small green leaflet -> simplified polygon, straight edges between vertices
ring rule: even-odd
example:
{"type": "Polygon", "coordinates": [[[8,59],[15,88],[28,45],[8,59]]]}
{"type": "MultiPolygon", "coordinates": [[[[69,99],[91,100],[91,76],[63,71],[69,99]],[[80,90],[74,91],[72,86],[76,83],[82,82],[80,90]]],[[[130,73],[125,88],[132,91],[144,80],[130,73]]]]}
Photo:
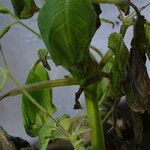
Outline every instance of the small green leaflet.
{"type": "Polygon", "coordinates": [[[9,12],[9,10],[2,5],[0,3],[0,13],[4,14],[8,14],[9,12]]]}
{"type": "Polygon", "coordinates": [[[39,132],[39,136],[38,134],[39,140],[39,147],[40,145],[39,149],[42,150],[46,150],[47,146],[49,142],[49,141],[54,139],[53,135],[54,136],[53,134],[52,136],[53,133],[56,129],[55,123],[51,121],[52,122],[48,122],[45,124],[43,126],[39,132]]]}
{"type": "MultiPolygon", "coordinates": [[[[61,129],[59,129],[57,125],[52,121],[48,121],[41,129],[39,132],[39,138],[40,146],[40,150],[45,150],[47,147],[48,143],[51,139],[51,141],[61,138],[62,139],[67,139],[67,138],[64,134],[61,129]]],[[[60,117],[57,120],[60,125],[67,131],[69,131],[69,130],[71,126],[72,120],[68,115],[64,115],[60,117]]]]}
{"type": "Polygon", "coordinates": [[[66,136],[60,128],[56,124],[56,123],[51,120],[50,120],[44,124],[44,125],[39,132],[39,140],[40,150],[45,150],[47,147],[49,141],[54,141],[58,139],[62,139],[67,140],[71,142],[75,150],[85,150],[83,143],[83,139],[81,138],[79,139],[79,135],[81,137],[81,135],[86,132],[90,129],[84,126],[83,128],[79,121],[75,122],[74,122],[73,118],[67,115],[64,115],[60,117],[55,120],[58,122],[68,133],[69,131],[69,136],[66,136]],[[74,125],[72,124],[76,124],[75,128],[73,127],[74,125]]]}
{"type": "Polygon", "coordinates": [[[6,69],[0,68],[0,92],[2,90],[5,85],[7,81],[7,74],[8,74],[6,69]]]}
{"type": "Polygon", "coordinates": [[[13,25],[15,23],[9,23],[11,24],[7,24],[0,32],[0,39],[8,32],[13,25]]]}
{"type": "Polygon", "coordinates": [[[120,10],[123,11],[125,15],[129,15],[130,11],[130,5],[127,3],[122,3],[116,6],[120,8],[118,9],[122,9],[120,10]]]}
{"type": "MultiPolygon", "coordinates": [[[[33,136],[37,136],[39,131],[44,124],[48,120],[48,116],[45,114],[40,110],[33,104],[30,101],[27,97],[23,95],[22,100],[22,111],[23,123],[26,131],[28,135],[33,136]]],[[[36,91],[29,92],[34,99],[43,107],[46,109],[49,114],[53,114],[56,110],[56,109],[52,102],[52,89],[48,88],[44,89],[43,89],[36,91]]],[[[39,82],[43,81],[50,80],[47,72],[44,67],[40,64],[37,64],[36,66],[31,69],[28,75],[26,82],[26,84],[30,84],[32,83],[39,82]]]]}
{"type": "Polygon", "coordinates": [[[21,19],[27,19],[33,16],[35,12],[36,13],[38,10],[39,12],[39,9],[35,4],[34,0],[11,0],[12,6],[13,4],[14,11],[17,17],[21,19]]]}

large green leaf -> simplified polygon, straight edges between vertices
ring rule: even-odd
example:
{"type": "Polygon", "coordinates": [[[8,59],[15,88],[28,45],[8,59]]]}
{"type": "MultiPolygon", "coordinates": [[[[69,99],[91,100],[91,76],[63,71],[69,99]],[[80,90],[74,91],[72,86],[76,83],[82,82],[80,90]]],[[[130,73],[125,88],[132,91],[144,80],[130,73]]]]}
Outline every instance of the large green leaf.
{"type": "Polygon", "coordinates": [[[112,97],[117,98],[119,97],[117,96],[122,96],[119,94],[121,94],[123,87],[122,88],[123,84],[123,83],[125,79],[125,75],[127,68],[129,53],[127,48],[124,43],[122,35],[118,33],[112,33],[109,37],[108,47],[114,52],[114,56],[115,56],[112,69],[112,78],[111,82],[112,86],[112,97]]]}
{"type": "Polygon", "coordinates": [[[25,19],[32,17],[36,11],[37,12],[39,10],[37,6],[35,4],[34,0],[11,0],[14,10],[15,13],[18,18],[25,19]]]}
{"type": "MultiPolygon", "coordinates": [[[[38,132],[46,121],[48,120],[48,116],[45,114],[40,110],[33,104],[30,101],[27,97],[23,95],[22,102],[22,107],[23,123],[27,133],[28,134],[31,136],[37,136],[38,134],[38,132]]],[[[33,98],[51,114],[55,112],[56,110],[56,109],[52,102],[52,89],[46,88],[47,89],[43,89],[36,91],[29,92],[33,98]]],[[[47,71],[43,68],[41,64],[39,64],[35,66],[37,67],[33,67],[29,73],[26,82],[26,84],[30,84],[35,82],[46,81],[44,80],[49,80],[49,77],[47,71]]]]}
{"type": "Polygon", "coordinates": [[[57,65],[61,65],[67,69],[69,70],[71,67],[76,66],[76,68],[82,63],[86,56],[88,52],[88,47],[93,36],[96,28],[95,29],[96,23],[96,15],[93,7],[90,0],[47,0],[45,4],[40,11],[38,18],[38,23],[40,31],[46,46],[50,52],[51,56],[53,60],[57,65]]]}

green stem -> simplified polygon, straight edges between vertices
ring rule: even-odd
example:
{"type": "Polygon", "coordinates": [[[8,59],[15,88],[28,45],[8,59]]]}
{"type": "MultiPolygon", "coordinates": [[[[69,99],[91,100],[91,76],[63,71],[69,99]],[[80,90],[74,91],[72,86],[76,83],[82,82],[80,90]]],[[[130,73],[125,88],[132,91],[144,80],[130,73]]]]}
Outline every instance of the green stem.
{"type": "Polygon", "coordinates": [[[112,20],[104,18],[100,18],[101,23],[108,23],[112,25],[112,28],[116,27],[115,26],[115,24],[112,20]]]}
{"type": "Polygon", "coordinates": [[[112,107],[108,113],[107,114],[102,121],[102,124],[106,123],[107,121],[110,117],[112,113],[113,112],[116,105],[117,101],[115,101],[112,107]]]}
{"type": "Polygon", "coordinates": [[[40,110],[44,113],[48,115],[50,119],[54,121],[59,128],[64,134],[66,137],[70,137],[70,133],[63,128],[51,115],[47,112],[45,108],[40,105],[28,92],[22,87],[21,86],[11,73],[9,70],[9,67],[8,70],[8,74],[9,76],[15,84],[19,87],[21,91],[31,102],[32,103],[40,110]]]}
{"type": "MultiPolygon", "coordinates": [[[[136,16],[136,12],[135,11],[133,12],[126,17],[126,19],[130,19],[136,16]]],[[[150,3],[149,3],[144,6],[139,8],[140,13],[142,11],[150,5],[150,3]]]]}
{"type": "Polygon", "coordinates": [[[16,15],[11,12],[9,12],[9,15],[18,23],[27,29],[34,34],[40,39],[42,39],[41,35],[39,34],[35,31],[22,22],[17,16],[16,18],[16,15]]]}
{"type": "Polygon", "coordinates": [[[94,51],[102,58],[103,56],[102,52],[94,46],[92,45],[90,45],[89,48],[90,48],[94,51]]]}
{"type": "Polygon", "coordinates": [[[112,50],[109,49],[106,53],[101,60],[98,65],[99,69],[100,72],[104,66],[105,66],[107,62],[113,55],[113,54],[112,50]]]}
{"type": "Polygon", "coordinates": [[[114,4],[118,4],[125,3],[128,1],[126,0],[91,0],[93,4],[94,2],[96,4],[101,3],[114,4]]]}
{"type": "MultiPolygon", "coordinates": [[[[60,79],[58,80],[44,81],[31,84],[23,86],[21,86],[21,88],[25,89],[27,92],[35,91],[37,90],[52,87],[50,88],[54,87],[67,86],[76,85],[78,84],[74,82],[73,79],[60,79]]],[[[0,100],[1,100],[6,97],[10,96],[14,96],[17,95],[22,94],[22,90],[21,92],[20,87],[18,88],[17,88],[10,90],[6,93],[0,96],[0,100]]]]}
{"type": "Polygon", "coordinates": [[[87,110],[87,115],[89,122],[89,124],[91,128],[91,140],[92,150],[105,150],[105,146],[103,130],[101,118],[101,116],[98,105],[96,89],[97,87],[97,83],[94,85],[90,86],[86,88],[85,93],[86,106],[87,110]]]}
{"type": "Polygon", "coordinates": [[[4,61],[5,67],[6,65],[6,69],[7,71],[9,76],[12,80],[18,87],[23,94],[28,98],[30,102],[34,104],[37,108],[47,115],[50,119],[54,121],[58,127],[64,134],[66,137],[70,137],[72,135],[62,127],[51,115],[52,114],[48,114],[50,113],[43,107],[29,94],[20,84],[15,78],[11,72],[5,58],[4,54],[2,50],[1,45],[0,46],[0,51],[2,55],[4,61]]]}
{"type": "Polygon", "coordinates": [[[120,33],[123,37],[124,38],[127,30],[129,26],[125,25],[121,25],[120,29],[120,33]]]}

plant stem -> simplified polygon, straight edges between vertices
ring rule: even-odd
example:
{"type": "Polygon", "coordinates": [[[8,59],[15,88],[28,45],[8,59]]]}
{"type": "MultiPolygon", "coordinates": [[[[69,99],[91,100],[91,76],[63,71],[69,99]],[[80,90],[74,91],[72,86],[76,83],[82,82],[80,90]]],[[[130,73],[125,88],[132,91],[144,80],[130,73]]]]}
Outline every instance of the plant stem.
{"type": "Polygon", "coordinates": [[[8,68],[8,72],[9,76],[15,84],[19,87],[21,91],[31,102],[32,103],[40,110],[44,113],[48,115],[50,119],[54,121],[59,128],[60,130],[61,128],[61,130],[64,134],[67,138],[68,137],[70,136],[70,133],[63,128],[49,113],[45,110],[45,108],[40,105],[27,91],[22,87],[20,85],[16,79],[14,77],[9,70],[8,68]]]}
{"type": "MultiPolygon", "coordinates": [[[[40,89],[53,87],[68,86],[74,85],[78,85],[76,82],[71,79],[60,79],[58,80],[44,81],[31,84],[23,86],[20,87],[24,89],[28,92],[35,91],[40,89]]],[[[20,88],[17,88],[10,90],[6,93],[0,96],[0,100],[1,100],[6,97],[9,96],[13,96],[17,95],[22,94],[22,90],[21,92],[20,88]]]]}
{"type": "Polygon", "coordinates": [[[93,2],[91,3],[99,4],[97,3],[102,3],[115,4],[127,3],[129,1],[125,0],[90,0],[93,2]]]}
{"type": "Polygon", "coordinates": [[[40,105],[29,93],[25,90],[15,78],[11,72],[5,58],[4,54],[2,50],[1,45],[0,46],[0,51],[2,54],[3,59],[7,70],[9,76],[12,80],[18,87],[19,89],[20,87],[20,91],[28,98],[30,102],[34,104],[37,108],[47,115],[50,119],[54,121],[58,127],[64,134],[66,137],[70,137],[71,136],[69,132],[64,129],[53,117],[48,113],[50,112],[47,112],[45,108],[40,105]]]}
{"type": "Polygon", "coordinates": [[[100,50],[95,47],[96,46],[91,45],[88,47],[90,48],[94,51],[95,51],[102,59],[103,55],[101,51],[98,51],[100,50]]]}
{"type": "Polygon", "coordinates": [[[112,50],[109,49],[106,53],[101,60],[98,65],[99,69],[98,67],[99,71],[101,71],[104,66],[105,66],[107,62],[113,55],[113,54],[112,50]]]}
{"type": "Polygon", "coordinates": [[[39,34],[35,31],[22,22],[17,16],[16,18],[16,15],[11,12],[9,12],[9,15],[18,23],[27,29],[34,34],[40,39],[42,39],[41,35],[39,34]]]}
{"type": "Polygon", "coordinates": [[[86,106],[87,110],[87,115],[89,122],[89,124],[91,128],[91,138],[92,150],[105,150],[105,146],[103,130],[101,118],[101,116],[98,105],[97,96],[97,83],[95,84],[90,86],[86,88],[85,93],[86,106]]]}
{"type": "MultiPolygon", "coordinates": [[[[136,12],[135,11],[133,12],[126,17],[126,19],[128,19],[132,18],[136,16],[136,12]]],[[[150,5],[150,3],[146,4],[146,5],[139,8],[140,13],[142,11],[150,5]]]]}

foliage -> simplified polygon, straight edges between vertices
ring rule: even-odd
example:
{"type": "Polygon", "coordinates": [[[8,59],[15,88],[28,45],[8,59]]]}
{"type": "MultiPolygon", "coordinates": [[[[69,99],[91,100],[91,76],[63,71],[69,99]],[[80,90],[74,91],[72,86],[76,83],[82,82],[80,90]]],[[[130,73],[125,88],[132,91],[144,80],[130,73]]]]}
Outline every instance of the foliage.
{"type": "Polygon", "coordinates": [[[120,137],[121,130],[117,125],[117,117],[119,105],[122,97],[126,96],[131,115],[132,129],[134,133],[134,140],[138,145],[142,140],[143,129],[140,112],[142,107],[142,112],[146,111],[150,111],[149,93],[150,87],[150,82],[146,66],[146,54],[150,59],[150,23],[140,13],[137,7],[130,2],[119,1],[91,0],[41,0],[42,7],[39,10],[34,0],[10,0],[14,9],[14,13],[0,4],[0,13],[13,17],[14,22],[7,24],[0,32],[1,39],[11,28],[14,24],[19,24],[30,31],[43,41],[46,47],[38,50],[38,59],[27,75],[25,86],[21,86],[13,76],[6,62],[3,54],[6,69],[0,68],[0,91],[5,86],[8,75],[19,88],[0,96],[0,100],[7,96],[11,96],[22,92],[22,120],[27,134],[33,137],[39,137],[40,149],[45,150],[48,144],[58,139],[64,139],[70,141],[75,150],[83,150],[87,149],[98,150],[104,150],[108,139],[104,137],[108,130],[114,128],[115,138],[124,141],[124,136],[120,137]],[[83,91],[85,96],[87,113],[83,117],[77,116],[73,118],[67,115],[63,115],[57,118],[52,116],[56,109],[53,103],[53,87],[65,85],[72,85],[80,85],[79,91],[75,95],[75,102],[79,103],[78,99],[83,91]],[[114,26],[114,22],[108,19],[98,17],[102,13],[99,4],[102,2],[114,4],[118,7],[120,14],[119,18],[121,23],[120,32],[111,33],[108,39],[108,47],[109,49],[104,56],[94,47],[89,45],[96,31],[102,22],[110,23],[114,26]],[[50,80],[48,73],[51,69],[47,59],[51,59],[56,65],[60,65],[69,71],[70,75],[65,78],[62,83],[60,80],[54,81],[50,80]],[[38,11],[37,23],[39,28],[40,34],[36,32],[25,24],[21,19],[28,19],[32,17],[38,11]],[[127,30],[133,24],[133,37],[129,51],[124,42],[124,38],[127,30]],[[90,139],[91,145],[87,148],[83,137],[83,133],[91,133],[90,139]],[[93,55],[90,54],[89,48],[95,50],[102,58],[100,62],[97,62],[93,55]],[[110,127],[105,134],[102,124],[107,123],[110,127]],[[135,12],[130,13],[130,5],[134,8],[135,12]],[[109,108],[105,107],[110,101],[109,108]],[[83,124],[82,119],[86,120],[83,124]],[[137,18],[134,17],[136,13],[137,18]],[[102,112],[104,115],[102,119],[102,112]]]}
{"type": "Polygon", "coordinates": [[[50,53],[52,59],[57,65],[61,65],[71,72],[75,77],[84,74],[84,69],[86,69],[86,65],[88,61],[89,53],[88,47],[93,36],[95,31],[96,21],[96,15],[94,11],[94,9],[90,1],[90,0],[83,1],[77,0],[68,1],[64,0],[55,0],[51,1],[47,1],[40,11],[39,15],[38,16],[38,23],[41,34],[43,38],[43,40],[50,53]]]}
{"type": "Polygon", "coordinates": [[[125,76],[127,64],[128,64],[128,50],[123,41],[123,38],[121,34],[117,33],[112,33],[109,37],[108,47],[113,51],[114,55],[115,58],[113,62],[112,73],[112,78],[111,82],[112,82],[111,84],[112,96],[114,99],[118,99],[119,98],[123,95],[122,92],[122,87],[125,76]]]}
{"type": "MultiPolygon", "coordinates": [[[[27,133],[31,136],[37,136],[40,129],[48,119],[48,118],[47,114],[45,114],[30,102],[28,98],[24,95],[23,94],[22,103],[22,107],[23,123],[27,133]]],[[[52,102],[52,89],[46,88],[48,89],[43,89],[31,92],[29,92],[32,97],[36,99],[35,100],[49,112],[49,114],[53,114],[56,110],[56,109],[52,102]]],[[[26,84],[29,84],[42,81],[50,80],[47,72],[43,67],[41,64],[38,64],[34,66],[29,73],[28,78],[27,76],[26,84]]]]}

